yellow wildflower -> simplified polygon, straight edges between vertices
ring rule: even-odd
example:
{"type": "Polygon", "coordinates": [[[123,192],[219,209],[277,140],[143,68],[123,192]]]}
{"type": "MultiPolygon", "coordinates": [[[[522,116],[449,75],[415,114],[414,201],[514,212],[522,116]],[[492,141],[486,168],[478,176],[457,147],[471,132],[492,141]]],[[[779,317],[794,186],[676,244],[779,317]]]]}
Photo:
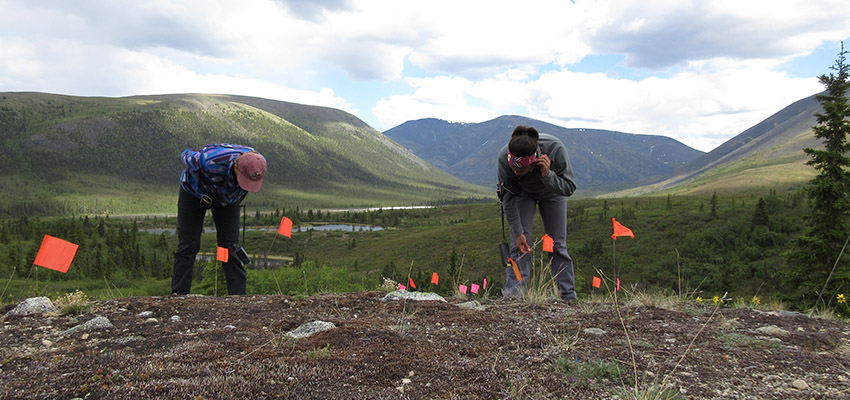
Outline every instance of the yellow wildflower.
{"type": "Polygon", "coordinates": [[[698,297],[697,296],[696,301],[698,304],[702,304],[703,300],[703,298],[702,297],[698,297]]]}
{"type": "Polygon", "coordinates": [[[843,293],[837,296],[837,302],[840,303],[846,303],[845,297],[843,293]]]}
{"type": "Polygon", "coordinates": [[[713,301],[716,304],[720,303],[722,304],[724,303],[723,299],[720,298],[720,296],[714,296],[713,301]]]}
{"type": "Polygon", "coordinates": [[[752,300],[751,298],[751,303],[756,306],[760,305],[760,298],[756,296],[753,296],[752,300]]]}

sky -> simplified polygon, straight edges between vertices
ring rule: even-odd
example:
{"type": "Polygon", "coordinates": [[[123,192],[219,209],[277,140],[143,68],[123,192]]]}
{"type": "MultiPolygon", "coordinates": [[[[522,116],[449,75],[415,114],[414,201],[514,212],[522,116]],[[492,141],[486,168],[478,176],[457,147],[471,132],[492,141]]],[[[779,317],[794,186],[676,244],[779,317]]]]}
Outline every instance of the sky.
{"type": "Polygon", "coordinates": [[[210,93],[244,95],[343,109],[382,132],[413,119],[434,118],[473,124],[505,115],[521,115],[569,128],[590,128],[668,136],[701,151],[711,150],[793,102],[825,90],[817,76],[830,73],[844,41],[850,37],[850,9],[844,0],[639,0],[535,0],[513,1],[491,0],[147,0],[141,1],[73,0],[0,0],[0,91],[33,91],[71,95],[112,97],[176,93],[210,93]]]}

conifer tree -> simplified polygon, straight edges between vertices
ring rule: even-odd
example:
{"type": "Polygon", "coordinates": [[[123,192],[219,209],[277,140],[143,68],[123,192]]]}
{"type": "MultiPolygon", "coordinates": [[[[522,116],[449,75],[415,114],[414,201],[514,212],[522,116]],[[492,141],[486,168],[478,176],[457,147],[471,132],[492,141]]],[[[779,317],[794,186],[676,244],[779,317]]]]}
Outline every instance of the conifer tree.
{"type": "Polygon", "coordinates": [[[800,283],[801,295],[810,298],[817,294],[833,267],[850,230],[850,165],[848,135],[850,131],[850,106],[847,99],[847,92],[850,86],[843,42],[836,63],[831,68],[834,72],[819,76],[820,82],[826,87],[826,91],[816,96],[824,111],[816,114],[817,124],[813,129],[815,136],[823,141],[824,149],[805,148],[805,153],[811,158],[807,163],[815,168],[817,175],[811,181],[805,192],[811,203],[811,210],[807,218],[808,225],[807,232],[797,240],[797,247],[790,255],[793,273],[790,278],[800,283]]]}

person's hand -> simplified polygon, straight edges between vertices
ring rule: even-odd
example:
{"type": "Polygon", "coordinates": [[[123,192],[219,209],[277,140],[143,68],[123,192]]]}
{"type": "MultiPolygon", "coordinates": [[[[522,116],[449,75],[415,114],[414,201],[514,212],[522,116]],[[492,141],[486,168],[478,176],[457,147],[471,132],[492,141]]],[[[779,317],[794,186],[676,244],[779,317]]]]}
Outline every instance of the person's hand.
{"type": "Polygon", "coordinates": [[[516,237],[515,242],[517,249],[523,254],[531,252],[531,249],[527,242],[526,238],[524,235],[520,235],[516,237]]]}
{"type": "Polygon", "coordinates": [[[541,177],[546,177],[548,176],[551,164],[551,161],[548,156],[544,154],[539,157],[535,161],[536,164],[540,166],[541,177]]]}

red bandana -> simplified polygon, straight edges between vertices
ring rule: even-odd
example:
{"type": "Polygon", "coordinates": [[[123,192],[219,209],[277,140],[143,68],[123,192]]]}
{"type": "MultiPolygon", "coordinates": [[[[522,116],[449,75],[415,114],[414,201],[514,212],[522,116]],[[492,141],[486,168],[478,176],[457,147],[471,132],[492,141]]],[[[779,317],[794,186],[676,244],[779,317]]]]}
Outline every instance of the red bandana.
{"type": "Polygon", "coordinates": [[[507,156],[508,163],[512,166],[516,168],[523,168],[528,166],[534,163],[537,157],[536,153],[528,156],[521,157],[515,156],[508,151],[507,156]]]}

